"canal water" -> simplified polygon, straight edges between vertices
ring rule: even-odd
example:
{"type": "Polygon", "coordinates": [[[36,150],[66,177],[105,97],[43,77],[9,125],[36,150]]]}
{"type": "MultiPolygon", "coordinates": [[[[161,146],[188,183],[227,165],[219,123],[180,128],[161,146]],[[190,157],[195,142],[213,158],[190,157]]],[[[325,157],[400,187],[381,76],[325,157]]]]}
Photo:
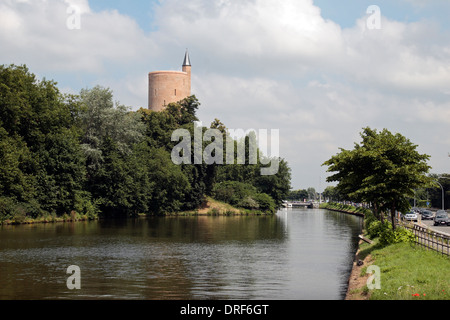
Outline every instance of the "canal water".
{"type": "Polygon", "coordinates": [[[361,218],[340,213],[317,209],[284,209],[271,217],[233,216],[162,217],[107,221],[9,226],[0,226],[0,299],[53,299],[69,299],[200,300],[212,299],[277,300],[307,300],[314,299],[337,300],[344,298],[362,223],[361,218]],[[81,273],[74,283],[82,285],[80,289],[68,290],[67,279],[73,275],[67,273],[67,267],[77,265],[81,273]]]}

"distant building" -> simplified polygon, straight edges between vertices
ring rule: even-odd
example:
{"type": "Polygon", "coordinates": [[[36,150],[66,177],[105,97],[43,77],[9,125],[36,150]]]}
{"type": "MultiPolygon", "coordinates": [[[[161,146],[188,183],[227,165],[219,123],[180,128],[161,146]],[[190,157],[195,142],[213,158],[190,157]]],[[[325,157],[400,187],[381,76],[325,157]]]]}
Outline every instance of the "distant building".
{"type": "Polygon", "coordinates": [[[182,67],[182,71],[158,71],[150,72],[148,77],[149,81],[148,106],[150,110],[157,111],[161,111],[170,103],[179,101],[191,95],[191,65],[188,51],[186,51],[182,67]]]}

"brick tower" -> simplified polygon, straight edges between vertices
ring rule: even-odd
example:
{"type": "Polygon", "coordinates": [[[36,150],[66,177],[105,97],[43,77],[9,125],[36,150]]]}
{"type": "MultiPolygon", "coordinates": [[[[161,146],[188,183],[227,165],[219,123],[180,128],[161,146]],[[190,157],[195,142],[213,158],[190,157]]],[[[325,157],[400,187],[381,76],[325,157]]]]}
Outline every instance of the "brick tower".
{"type": "Polygon", "coordinates": [[[191,95],[191,65],[188,51],[186,51],[182,67],[182,71],[157,71],[149,73],[149,81],[148,104],[150,110],[157,111],[161,111],[170,103],[179,101],[191,95]]]}

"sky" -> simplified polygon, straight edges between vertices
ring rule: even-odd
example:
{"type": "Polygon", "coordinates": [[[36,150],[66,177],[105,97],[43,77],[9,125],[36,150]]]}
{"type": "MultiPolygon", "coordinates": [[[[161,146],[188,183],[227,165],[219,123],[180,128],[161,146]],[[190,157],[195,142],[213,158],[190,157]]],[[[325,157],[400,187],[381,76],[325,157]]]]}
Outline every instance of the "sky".
{"type": "Polygon", "coordinates": [[[418,146],[418,151],[429,155],[433,173],[450,173],[450,21],[450,1],[444,0],[282,0],[148,0],[144,1],[102,0],[0,0],[0,64],[26,65],[40,79],[55,80],[62,92],[78,94],[81,89],[100,85],[111,89],[117,102],[136,110],[147,105],[148,72],[159,70],[181,70],[185,50],[189,50],[192,66],[192,91],[201,103],[197,115],[206,127],[217,117],[230,129],[279,130],[280,155],[292,168],[292,189],[313,187],[320,192],[327,186],[326,177],[330,174],[322,164],[342,148],[350,149],[358,142],[363,128],[386,129],[405,136],[418,146]]]}

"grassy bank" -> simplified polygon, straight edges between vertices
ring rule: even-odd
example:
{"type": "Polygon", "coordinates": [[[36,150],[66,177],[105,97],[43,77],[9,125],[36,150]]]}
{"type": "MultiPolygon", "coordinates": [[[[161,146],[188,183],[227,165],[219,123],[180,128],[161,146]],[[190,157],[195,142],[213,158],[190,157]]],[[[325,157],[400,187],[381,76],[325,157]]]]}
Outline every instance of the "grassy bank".
{"type": "MultiPolygon", "coordinates": [[[[450,258],[433,251],[428,251],[410,242],[403,242],[381,245],[379,236],[372,236],[372,245],[361,240],[355,261],[362,261],[361,265],[355,263],[349,281],[347,300],[450,300],[450,278],[448,274],[450,258]],[[380,268],[380,289],[369,289],[367,285],[369,277],[372,273],[367,273],[369,266],[376,266],[380,268]]],[[[369,209],[357,208],[352,206],[332,203],[334,204],[322,204],[320,208],[355,214],[366,214],[365,222],[370,224],[373,217],[369,209]]],[[[363,234],[368,238],[368,234],[363,234]]]]}
{"type": "Polygon", "coordinates": [[[233,215],[264,215],[269,214],[263,212],[259,210],[251,210],[242,208],[238,208],[231,205],[227,203],[216,200],[208,196],[205,201],[201,207],[195,210],[179,212],[172,215],[185,215],[183,216],[192,215],[211,215],[209,216],[226,215],[228,216],[233,215]]]}
{"type": "MultiPolygon", "coordinates": [[[[182,216],[208,215],[212,216],[225,215],[229,216],[234,215],[267,215],[273,213],[268,213],[258,210],[252,210],[234,207],[229,204],[216,200],[208,196],[201,207],[195,210],[185,211],[180,212],[168,213],[165,215],[182,216]]],[[[95,220],[99,217],[92,218],[87,215],[81,215],[74,211],[70,215],[66,214],[59,216],[48,214],[35,218],[30,217],[26,215],[18,215],[11,219],[7,219],[3,221],[0,221],[0,225],[12,225],[27,224],[46,223],[69,222],[95,220]]],[[[148,214],[138,214],[142,217],[148,216],[148,214]]]]}
{"type": "Polygon", "coordinates": [[[358,299],[375,300],[450,300],[450,278],[448,274],[450,258],[443,256],[436,252],[426,250],[409,243],[399,243],[390,245],[383,247],[379,245],[376,238],[373,244],[362,243],[357,257],[365,263],[359,267],[355,266],[354,273],[354,277],[350,282],[354,284],[359,282],[360,286],[350,285],[348,300],[358,299]],[[380,281],[381,289],[377,289],[369,290],[367,286],[367,280],[369,276],[367,270],[370,265],[376,266],[380,268],[380,281]]]}
{"type": "Polygon", "coordinates": [[[325,209],[347,213],[363,216],[364,216],[365,213],[370,212],[370,210],[362,207],[354,207],[354,206],[337,203],[323,203],[319,205],[321,209],[325,209]]]}
{"type": "Polygon", "coordinates": [[[0,225],[15,225],[26,224],[49,223],[71,222],[95,220],[99,217],[91,218],[86,215],[81,215],[74,211],[70,214],[65,214],[61,216],[57,216],[54,214],[46,214],[39,217],[34,218],[26,215],[18,215],[10,219],[7,219],[3,221],[0,221],[0,225]]]}

